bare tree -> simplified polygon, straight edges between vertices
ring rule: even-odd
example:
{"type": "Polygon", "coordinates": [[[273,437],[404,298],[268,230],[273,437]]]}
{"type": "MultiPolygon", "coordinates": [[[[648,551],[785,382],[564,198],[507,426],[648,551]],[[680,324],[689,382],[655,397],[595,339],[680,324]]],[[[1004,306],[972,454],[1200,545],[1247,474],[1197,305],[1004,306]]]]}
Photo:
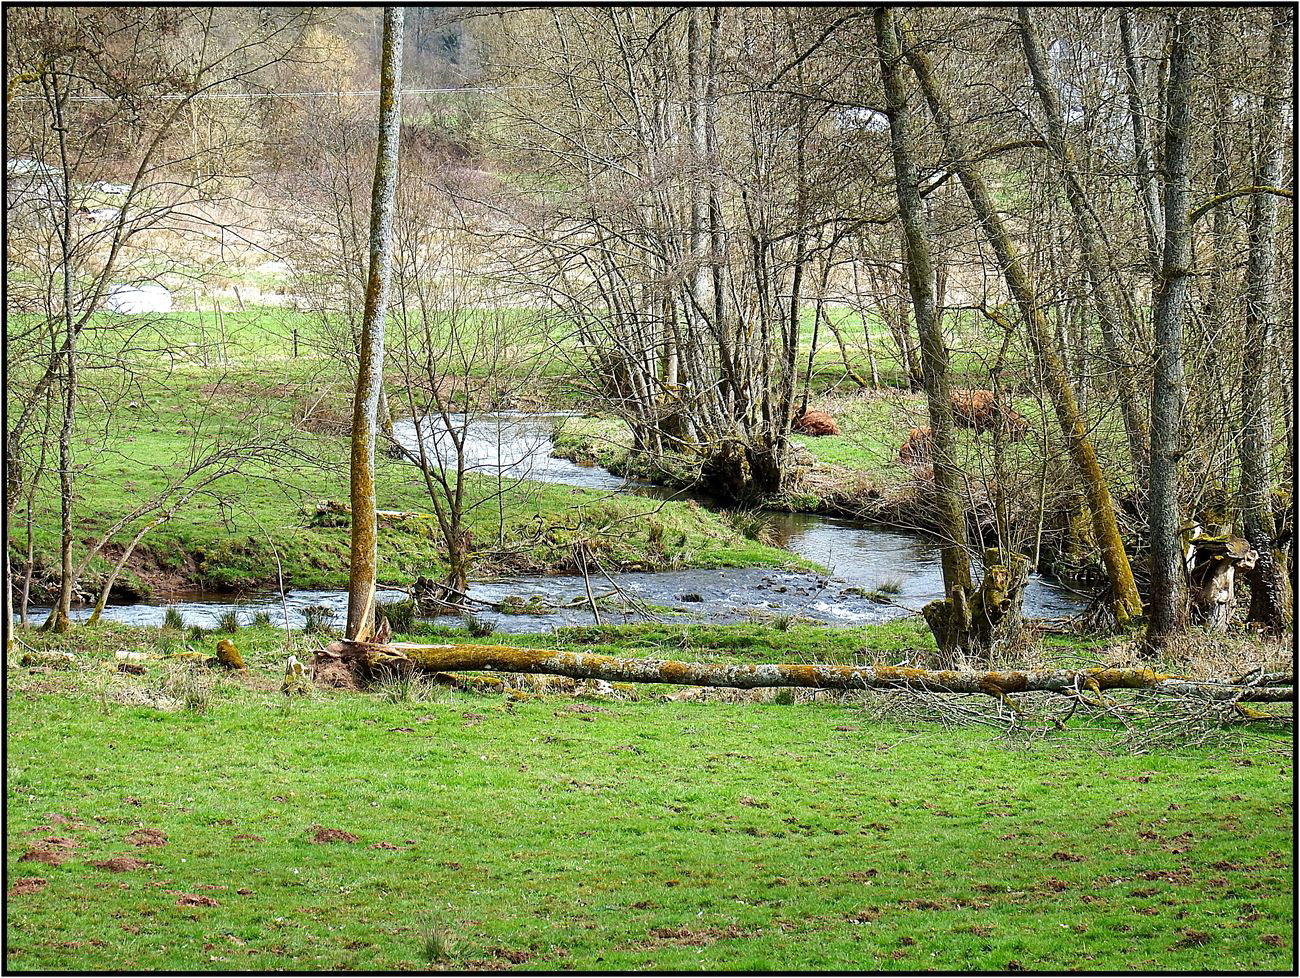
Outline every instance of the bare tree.
{"type": "Polygon", "coordinates": [[[1292,598],[1272,507],[1273,469],[1273,422],[1270,363],[1276,343],[1279,314],[1277,260],[1278,196],[1264,189],[1282,185],[1289,37],[1294,25],[1283,9],[1274,10],[1268,61],[1257,135],[1255,192],[1251,196],[1244,342],[1242,348],[1240,478],[1244,536],[1259,555],[1251,578],[1250,618],[1280,632],[1290,624],[1292,598]]]}
{"type": "Polygon", "coordinates": [[[1161,271],[1154,315],[1155,367],[1151,407],[1151,478],[1149,511],[1152,584],[1147,637],[1157,644],[1186,624],[1187,607],[1186,571],[1179,498],[1179,464],[1184,451],[1182,425],[1186,398],[1183,358],[1183,336],[1186,319],[1192,256],[1189,217],[1189,173],[1193,119],[1192,100],[1200,20],[1190,11],[1180,11],[1175,14],[1167,90],[1163,164],[1167,177],[1164,188],[1164,236],[1161,271]]]}
{"type": "Polygon", "coordinates": [[[1093,528],[1109,578],[1111,607],[1116,621],[1126,623],[1141,613],[1141,602],[1118,526],[1111,495],[1055,340],[1015,243],[994,202],[978,164],[979,155],[969,147],[958,129],[930,59],[904,29],[904,51],[917,77],[945,146],[947,164],[956,173],[997,256],[998,263],[1044,365],[1045,379],[1091,512],[1093,528]]]}
{"type": "MultiPolygon", "coordinates": [[[[85,335],[95,328],[119,278],[156,280],[168,261],[167,235],[187,233],[199,238],[217,229],[206,209],[230,191],[229,153],[254,139],[239,115],[225,119],[228,138],[199,145],[185,139],[198,112],[218,111],[200,101],[220,86],[242,88],[292,52],[310,18],[302,10],[253,19],[238,13],[218,21],[211,9],[186,11],[174,16],[152,8],[26,8],[7,22],[15,43],[7,48],[7,152],[36,174],[8,204],[13,217],[7,262],[27,273],[8,297],[9,308],[37,324],[7,336],[20,341],[6,350],[12,383],[5,439],[7,532],[29,471],[22,465],[32,426],[50,391],[56,391],[60,410],[58,461],[61,533],[59,594],[49,626],[66,630],[76,571],[74,528],[78,463],[74,452],[85,335]]],[[[6,612],[12,615],[13,579],[10,554],[6,554],[6,612]]]]}
{"type": "Polygon", "coordinates": [[[375,432],[383,383],[384,329],[392,262],[392,226],[398,170],[398,157],[401,126],[401,76],[404,11],[399,7],[385,7],[378,138],[370,218],[370,255],[355,393],[351,441],[351,554],[349,570],[349,597],[346,633],[351,640],[367,640],[373,632],[378,556],[374,472],[375,432]]]}

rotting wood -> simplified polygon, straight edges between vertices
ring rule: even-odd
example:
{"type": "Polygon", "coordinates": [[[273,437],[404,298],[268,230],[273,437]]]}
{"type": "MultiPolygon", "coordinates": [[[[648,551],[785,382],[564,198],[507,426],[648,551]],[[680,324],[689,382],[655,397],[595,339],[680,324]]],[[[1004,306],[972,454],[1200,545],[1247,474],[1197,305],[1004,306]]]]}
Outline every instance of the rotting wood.
{"type": "Polygon", "coordinates": [[[989,671],[928,670],[908,667],[811,664],[694,663],[660,659],[622,658],[589,653],[493,645],[461,644],[373,643],[338,641],[317,653],[318,661],[344,665],[362,680],[409,671],[437,674],[486,671],[503,673],[544,674],[605,681],[737,688],[792,687],[847,690],[903,690],[935,693],[982,694],[1001,699],[1011,693],[1044,692],[1073,696],[1084,690],[1126,689],[1164,691],[1185,695],[1201,692],[1216,699],[1235,696],[1242,701],[1294,700],[1294,677],[1269,675],[1269,686],[1201,682],[1188,678],[1162,674],[1147,668],[1108,668],[1081,670],[989,671]]]}

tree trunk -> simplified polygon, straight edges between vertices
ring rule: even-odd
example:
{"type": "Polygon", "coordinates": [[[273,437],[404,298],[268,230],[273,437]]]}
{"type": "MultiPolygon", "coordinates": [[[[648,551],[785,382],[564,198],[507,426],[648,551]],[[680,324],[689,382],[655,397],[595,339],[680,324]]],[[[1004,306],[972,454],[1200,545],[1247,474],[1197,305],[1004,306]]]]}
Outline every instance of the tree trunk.
{"type": "Polygon", "coordinates": [[[1179,493],[1179,462],[1183,453],[1181,431],[1186,398],[1183,357],[1183,335],[1187,314],[1192,257],[1189,221],[1189,163],[1191,151],[1194,17],[1185,11],[1178,14],[1174,27],[1166,104],[1166,123],[1163,158],[1167,175],[1164,196],[1165,242],[1154,315],[1155,358],[1151,413],[1151,472],[1149,510],[1151,579],[1151,603],[1147,633],[1148,642],[1158,644],[1187,623],[1187,599],[1185,557],[1181,529],[1179,493]]]}
{"type": "Polygon", "coordinates": [[[906,37],[906,57],[916,73],[944,143],[947,163],[957,174],[999,260],[1004,276],[1043,360],[1045,381],[1075,466],[1081,478],[1109,582],[1112,613],[1119,624],[1124,625],[1141,614],[1141,602],[1120,534],[1110,493],[1051,332],[1014,243],[994,203],[978,166],[973,161],[977,158],[958,132],[928,56],[906,37]]]}
{"type": "Polygon", "coordinates": [[[410,643],[377,644],[336,641],[317,655],[318,675],[341,665],[362,681],[411,672],[493,671],[506,673],[558,675],[577,679],[750,689],[790,687],[860,691],[870,689],[986,695],[1001,699],[1009,694],[1037,691],[1076,696],[1081,692],[1117,689],[1164,689],[1175,692],[1227,693],[1243,700],[1278,701],[1295,699],[1293,675],[1260,676],[1258,685],[1208,688],[1145,668],[985,672],[916,669],[906,667],[809,664],[750,664],[694,663],[657,659],[618,658],[596,654],[492,645],[425,645],[410,643]]]}
{"type": "Polygon", "coordinates": [[[168,520],[171,514],[169,513],[148,523],[138,531],[114,565],[101,588],[94,608],[87,622],[88,626],[95,624],[100,620],[112,589],[119,575],[137,546],[147,533],[168,520]]]}
{"type": "Polygon", "coordinates": [[[72,557],[74,484],[72,436],[75,420],[77,385],[77,331],[73,307],[72,222],[73,213],[71,167],[67,152],[66,133],[62,115],[63,97],[58,95],[56,83],[52,82],[55,88],[53,100],[62,174],[62,222],[59,236],[65,330],[63,412],[59,440],[59,464],[61,535],[60,547],[61,573],[59,594],[46,626],[57,632],[64,632],[69,628],[72,593],[75,576],[72,557]]]}
{"type": "Polygon", "coordinates": [[[371,204],[369,267],[354,407],[350,466],[352,515],[347,636],[354,639],[368,639],[374,628],[374,607],[377,573],[377,537],[374,474],[375,431],[383,376],[384,329],[392,255],[392,227],[401,121],[400,114],[403,8],[387,7],[384,12],[384,23],[378,144],[371,204]]]}
{"type": "Polygon", "coordinates": [[[1129,114],[1134,136],[1136,179],[1136,189],[1148,245],[1148,261],[1153,277],[1159,274],[1162,259],[1164,224],[1160,208],[1160,192],[1155,179],[1151,157],[1151,142],[1147,127],[1147,111],[1143,89],[1143,79],[1134,30],[1132,11],[1126,10],[1120,14],[1121,35],[1125,58],[1129,114]]]}
{"type": "Polygon", "coordinates": [[[922,374],[930,423],[937,516],[942,544],[941,559],[946,598],[927,606],[926,614],[943,655],[950,657],[958,650],[971,651],[969,604],[972,584],[966,545],[966,518],[959,491],[960,474],[956,465],[956,437],[948,375],[948,356],[937,314],[933,284],[936,280],[931,260],[927,220],[919,191],[911,117],[901,73],[902,58],[891,8],[877,7],[875,14],[876,39],[890,127],[895,183],[906,253],[905,271],[920,341],[922,374]]]}
{"type": "Polygon", "coordinates": [[[1067,136],[1063,113],[1054,83],[1049,74],[1046,54],[1029,8],[1021,7],[1019,12],[1022,39],[1034,86],[1044,110],[1049,143],[1060,169],[1087,273],[1092,286],[1095,306],[1126,431],[1135,485],[1145,484],[1148,461],[1148,434],[1131,367],[1132,338],[1112,293],[1101,233],[1079,177],[1080,169],[1076,152],[1067,136]]]}
{"type": "MultiPolygon", "coordinates": [[[[1279,199],[1270,193],[1256,192],[1251,199],[1241,394],[1240,491],[1244,536],[1259,557],[1250,574],[1250,620],[1264,624],[1270,631],[1281,632],[1291,623],[1291,594],[1283,558],[1274,541],[1278,534],[1271,503],[1274,480],[1272,460],[1273,428],[1270,360],[1275,354],[1278,313],[1276,241],[1279,199]]],[[[1258,138],[1256,187],[1280,187],[1283,177],[1286,74],[1289,67],[1288,18],[1282,10],[1275,10],[1270,49],[1270,77],[1265,85],[1258,138]]]]}

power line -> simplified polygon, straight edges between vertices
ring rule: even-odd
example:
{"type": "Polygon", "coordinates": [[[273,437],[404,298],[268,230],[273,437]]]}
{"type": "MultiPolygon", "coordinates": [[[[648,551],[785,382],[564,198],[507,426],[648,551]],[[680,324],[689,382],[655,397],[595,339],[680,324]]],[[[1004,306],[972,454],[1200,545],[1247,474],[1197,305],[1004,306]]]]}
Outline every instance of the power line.
{"type": "MultiPolygon", "coordinates": [[[[368,97],[381,95],[379,90],[356,91],[284,92],[242,93],[203,93],[190,96],[178,93],[173,93],[142,97],[158,100],[173,100],[291,98],[326,97],[368,97]]],[[[491,88],[470,87],[466,88],[436,88],[403,90],[402,96],[415,95],[473,93],[491,93],[518,89],[514,88],[491,88]]],[[[69,96],[67,101],[118,101],[116,97],[104,95],[89,95],[85,96],[69,96]]],[[[46,101],[42,96],[27,95],[15,97],[9,101],[46,101]]]]}

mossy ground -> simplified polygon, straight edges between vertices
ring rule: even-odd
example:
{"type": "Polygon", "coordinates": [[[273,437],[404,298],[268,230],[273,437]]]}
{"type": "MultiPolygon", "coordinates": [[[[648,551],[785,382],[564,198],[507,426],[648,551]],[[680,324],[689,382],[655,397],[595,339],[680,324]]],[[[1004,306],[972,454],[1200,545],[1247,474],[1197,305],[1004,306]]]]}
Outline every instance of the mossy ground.
{"type": "MultiPolygon", "coordinates": [[[[876,702],[664,703],[654,688],[632,701],[470,694],[439,689],[327,692],[289,701],[278,693],[284,634],[244,628],[234,637],[251,669],[248,677],[199,680],[202,669],[155,658],[139,678],[109,671],[116,649],[158,650],[158,631],[107,625],[56,636],[21,631],[23,645],[74,652],[74,669],[9,666],[6,866],[11,887],[22,877],[45,880],[9,895],[8,969],[530,969],[942,969],[1277,970],[1293,968],[1293,763],[1286,733],[1226,731],[1205,746],[1136,755],[1119,750],[1115,731],[1077,726],[1012,743],[985,726],[916,722],[876,702]],[[183,684],[169,669],[206,684],[190,708],[148,706],[127,691],[183,684]],[[19,860],[46,838],[67,839],[61,866],[19,860]],[[116,873],[93,864],[128,855],[149,865],[116,873]],[[350,833],[357,841],[312,842],[321,827],[350,833]],[[137,845],[143,828],[162,832],[166,845],[137,845]]],[[[519,639],[645,653],[822,659],[892,657],[915,638],[901,625],[887,629],[609,628],[519,639]]],[[[195,647],[208,654],[219,636],[207,635],[195,647]]],[[[320,640],[294,636],[300,654],[320,640]]]]}

